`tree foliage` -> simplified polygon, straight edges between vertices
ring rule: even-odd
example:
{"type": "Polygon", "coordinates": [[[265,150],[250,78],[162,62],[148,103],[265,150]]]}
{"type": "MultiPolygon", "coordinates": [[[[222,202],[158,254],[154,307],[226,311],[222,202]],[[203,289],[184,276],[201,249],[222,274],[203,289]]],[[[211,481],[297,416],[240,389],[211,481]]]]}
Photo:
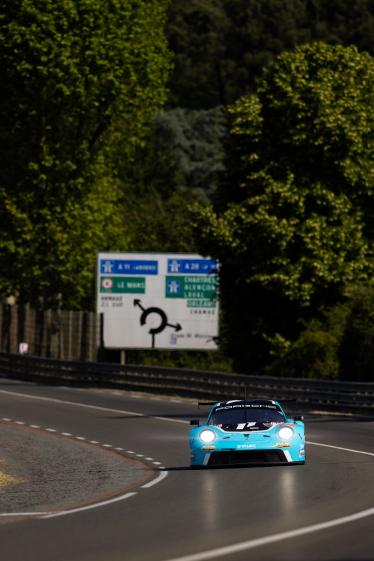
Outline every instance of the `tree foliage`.
{"type": "Polygon", "coordinates": [[[317,40],[332,44],[355,45],[361,50],[374,54],[374,6],[372,0],[284,0],[189,0],[173,0],[167,30],[170,45],[175,54],[175,65],[171,81],[171,103],[173,107],[206,108],[233,102],[241,96],[255,89],[256,81],[265,66],[282,52],[317,40]]]}
{"type": "Polygon", "coordinates": [[[374,290],[372,285],[364,285],[356,288],[352,295],[343,333],[340,342],[338,353],[340,365],[340,373],[342,379],[359,381],[374,381],[374,290]]]}
{"type": "Polygon", "coordinates": [[[297,340],[290,345],[290,347],[281,359],[277,360],[267,369],[267,373],[290,377],[314,378],[319,379],[337,379],[339,375],[339,369],[338,352],[339,340],[331,333],[321,328],[314,327],[302,331],[297,340]]]}
{"type": "Polygon", "coordinates": [[[227,120],[225,108],[220,106],[209,110],[196,110],[177,109],[163,112],[158,115],[154,122],[154,133],[157,139],[159,153],[163,152],[170,159],[174,160],[178,170],[178,183],[183,189],[196,192],[204,199],[210,199],[217,188],[224,169],[224,152],[223,141],[227,131],[227,120]]]}
{"type": "Polygon", "coordinates": [[[223,108],[218,107],[211,110],[196,111],[179,109],[161,112],[153,119],[146,141],[143,146],[138,147],[131,161],[119,159],[117,165],[117,175],[123,189],[123,209],[130,238],[129,243],[133,251],[195,252],[197,249],[192,224],[193,217],[189,208],[196,201],[207,201],[217,187],[220,175],[223,171],[224,156],[222,139],[226,131],[226,115],[223,108]]]}
{"type": "Polygon", "coordinates": [[[200,223],[205,241],[204,250],[221,259],[224,303],[232,334],[231,348],[241,367],[258,367],[285,351],[301,329],[298,320],[307,318],[341,298],[350,284],[368,278],[372,271],[372,228],[370,210],[373,203],[374,60],[367,54],[360,53],[353,47],[329,46],[317,43],[282,55],[266,71],[255,95],[244,97],[230,108],[231,120],[229,159],[227,179],[217,198],[216,211],[211,207],[200,210],[200,223]]]}
{"type": "Polygon", "coordinates": [[[324,317],[319,320],[313,319],[305,325],[297,339],[290,344],[288,349],[281,358],[273,362],[265,371],[269,374],[285,376],[319,378],[339,378],[344,380],[373,382],[374,378],[374,327],[374,293],[372,281],[356,285],[350,288],[344,301],[324,311],[324,317]]]}
{"type": "Polygon", "coordinates": [[[120,150],[123,158],[131,158],[135,147],[142,141],[145,125],[166,100],[165,84],[170,67],[170,59],[164,35],[167,0],[140,0],[134,3],[123,0],[3,0],[0,12],[0,149],[2,156],[0,175],[2,233],[0,242],[1,286],[3,290],[19,291],[26,298],[35,299],[41,291],[44,298],[59,292],[77,302],[83,291],[79,274],[92,277],[94,269],[94,254],[117,235],[125,243],[126,235],[116,227],[120,224],[118,197],[118,183],[115,178],[116,151],[120,150]]]}

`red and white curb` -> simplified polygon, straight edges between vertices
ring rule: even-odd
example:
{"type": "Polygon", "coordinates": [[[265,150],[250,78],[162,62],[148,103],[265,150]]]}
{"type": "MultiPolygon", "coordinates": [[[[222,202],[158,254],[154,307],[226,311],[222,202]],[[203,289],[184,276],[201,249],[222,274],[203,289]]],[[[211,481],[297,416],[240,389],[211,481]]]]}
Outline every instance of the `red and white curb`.
{"type": "MultiPolygon", "coordinates": [[[[140,486],[139,489],[148,489],[159,483],[168,476],[168,472],[163,464],[152,457],[132,450],[126,450],[122,447],[117,447],[111,444],[89,439],[83,436],[77,435],[67,432],[61,432],[56,429],[39,425],[26,423],[26,422],[3,417],[0,422],[12,424],[23,427],[54,434],[62,437],[87,443],[108,450],[112,450],[146,463],[148,466],[161,472],[152,480],[140,486]]],[[[105,500],[80,507],[59,511],[7,513],[0,513],[0,517],[39,517],[43,519],[58,517],[96,508],[128,499],[138,494],[138,491],[134,491],[105,500]]]]}

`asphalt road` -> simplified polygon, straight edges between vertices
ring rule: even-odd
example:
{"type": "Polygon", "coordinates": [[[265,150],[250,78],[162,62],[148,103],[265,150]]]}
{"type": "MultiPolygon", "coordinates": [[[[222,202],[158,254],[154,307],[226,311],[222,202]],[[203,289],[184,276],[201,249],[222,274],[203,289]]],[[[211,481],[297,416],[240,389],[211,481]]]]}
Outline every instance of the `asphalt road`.
{"type": "Polygon", "coordinates": [[[230,561],[281,561],[374,560],[374,422],[338,417],[306,416],[307,440],[314,443],[307,446],[307,463],[303,466],[254,467],[196,471],[189,469],[188,420],[200,414],[193,402],[146,397],[123,392],[39,386],[0,379],[0,417],[44,427],[124,449],[124,454],[141,460],[155,470],[153,479],[132,489],[115,500],[85,508],[26,518],[3,517],[0,529],[0,559],[8,561],[201,561],[208,559],[224,559],[230,561]]]}

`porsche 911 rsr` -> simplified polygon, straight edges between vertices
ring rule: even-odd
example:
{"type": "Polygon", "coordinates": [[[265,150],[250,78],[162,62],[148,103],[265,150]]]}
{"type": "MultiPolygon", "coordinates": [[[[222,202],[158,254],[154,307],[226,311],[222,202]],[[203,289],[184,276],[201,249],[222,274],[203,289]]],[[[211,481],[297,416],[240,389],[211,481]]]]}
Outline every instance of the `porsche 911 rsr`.
{"type": "Polygon", "coordinates": [[[200,425],[198,420],[191,421],[192,428],[190,432],[191,467],[254,464],[305,464],[305,439],[303,418],[299,416],[292,418],[288,418],[280,404],[276,401],[270,400],[231,400],[217,403],[213,405],[205,425],[200,425]]]}

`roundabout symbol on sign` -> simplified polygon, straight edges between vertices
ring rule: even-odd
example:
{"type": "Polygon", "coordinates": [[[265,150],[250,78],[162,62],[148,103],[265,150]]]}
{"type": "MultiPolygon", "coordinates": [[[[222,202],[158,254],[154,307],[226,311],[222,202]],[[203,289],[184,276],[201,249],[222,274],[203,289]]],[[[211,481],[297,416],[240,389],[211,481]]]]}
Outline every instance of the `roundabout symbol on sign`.
{"type": "Polygon", "coordinates": [[[144,308],[141,303],[141,300],[135,299],[133,302],[134,306],[139,307],[142,312],[140,316],[140,325],[146,325],[148,319],[150,315],[158,315],[160,320],[158,325],[153,327],[149,328],[148,332],[152,338],[152,348],[155,348],[155,336],[164,331],[168,327],[172,328],[176,331],[180,331],[182,327],[179,323],[175,324],[168,323],[168,318],[164,310],[160,309],[162,308],[154,307],[144,308]]]}

